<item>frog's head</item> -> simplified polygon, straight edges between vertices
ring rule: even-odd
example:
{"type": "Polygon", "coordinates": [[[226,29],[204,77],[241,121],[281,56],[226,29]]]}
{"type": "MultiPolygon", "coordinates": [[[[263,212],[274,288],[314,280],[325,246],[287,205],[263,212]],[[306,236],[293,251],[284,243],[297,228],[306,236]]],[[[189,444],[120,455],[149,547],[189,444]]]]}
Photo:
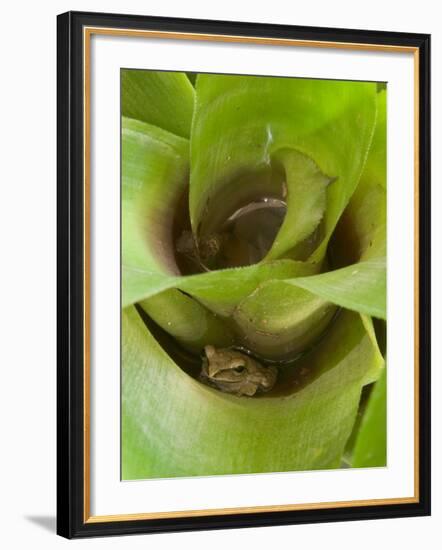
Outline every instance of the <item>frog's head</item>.
{"type": "Polygon", "coordinates": [[[265,367],[261,365],[255,360],[245,354],[235,350],[225,349],[217,349],[209,344],[205,349],[206,358],[203,362],[203,366],[202,377],[221,390],[230,393],[241,395],[253,396],[258,391],[269,391],[273,386],[276,380],[277,372],[276,367],[265,367]]]}

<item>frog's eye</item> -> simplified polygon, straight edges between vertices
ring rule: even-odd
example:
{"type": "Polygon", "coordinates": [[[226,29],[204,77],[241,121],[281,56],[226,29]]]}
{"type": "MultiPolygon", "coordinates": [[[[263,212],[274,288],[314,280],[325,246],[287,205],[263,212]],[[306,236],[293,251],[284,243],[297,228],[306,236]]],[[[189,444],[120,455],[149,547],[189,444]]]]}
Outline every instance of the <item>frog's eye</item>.
{"type": "Polygon", "coordinates": [[[235,373],[240,374],[241,374],[246,370],[244,365],[240,365],[242,366],[238,366],[232,369],[235,373]]]}
{"type": "Polygon", "coordinates": [[[246,363],[244,359],[240,358],[235,358],[230,364],[230,370],[236,373],[237,374],[242,374],[246,369],[246,363]]]}

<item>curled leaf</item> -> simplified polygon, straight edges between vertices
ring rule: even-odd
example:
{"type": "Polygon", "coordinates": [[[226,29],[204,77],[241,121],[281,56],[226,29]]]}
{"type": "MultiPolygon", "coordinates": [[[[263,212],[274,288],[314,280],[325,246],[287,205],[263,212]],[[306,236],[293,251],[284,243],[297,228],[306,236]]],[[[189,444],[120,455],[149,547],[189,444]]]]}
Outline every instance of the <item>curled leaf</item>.
{"type": "Polygon", "coordinates": [[[122,478],[126,479],[285,471],[332,468],[337,466],[354,422],[363,385],[375,378],[382,365],[358,315],[347,312],[341,314],[326,338],[300,362],[301,378],[294,379],[287,394],[266,394],[258,398],[237,397],[220,392],[196,381],[177,366],[151,335],[134,308],[123,310],[123,323],[122,438],[122,478]]]}

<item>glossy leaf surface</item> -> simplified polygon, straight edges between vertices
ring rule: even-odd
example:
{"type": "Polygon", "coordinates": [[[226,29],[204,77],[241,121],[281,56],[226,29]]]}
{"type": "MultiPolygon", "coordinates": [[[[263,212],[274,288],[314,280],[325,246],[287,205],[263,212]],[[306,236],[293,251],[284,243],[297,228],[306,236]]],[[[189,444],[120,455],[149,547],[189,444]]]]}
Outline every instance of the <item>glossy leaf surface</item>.
{"type": "Polygon", "coordinates": [[[352,467],[379,467],[387,465],[387,416],[386,406],[387,402],[386,383],[386,369],[383,369],[381,376],[375,385],[369,400],[360,428],[356,441],[353,454],[352,467]]]}
{"type": "Polygon", "coordinates": [[[189,376],[178,367],[150,334],[135,309],[131,307],[123,311],[123,427],[123,479],[263,472],[330,468],[338,465],[346,441],[352,429],[363,385],[375,379],[382,364],[357,314],[343,312],[325,339],[301,361],[300,367],[307,370],[305,382],[298,381],[287,395],[249,398],[231,396],[203,385],[189,376]]]}

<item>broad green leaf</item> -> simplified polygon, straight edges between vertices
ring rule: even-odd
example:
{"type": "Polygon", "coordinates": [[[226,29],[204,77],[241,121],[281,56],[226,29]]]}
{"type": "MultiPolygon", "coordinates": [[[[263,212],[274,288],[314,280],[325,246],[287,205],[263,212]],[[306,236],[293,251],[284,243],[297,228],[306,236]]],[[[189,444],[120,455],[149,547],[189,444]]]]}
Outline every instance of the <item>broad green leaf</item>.
{"type": "Polygon", "coordinates": [[[386,90],[377,93],[377,100],[378,110],[376,127],[366,164],[357,189],[342,216],[336,229],[331,246],[332,255],[337,263],[343,265],[373,258],[385,257],[386,253],[386,117],[386,90]]]}
{"type": "Polygon", "coordinates": [[[324,469],[338,467],[344,447],[354,423],[362,386],[375,379],[382,365],[358,315],[350,312],[341,312],[326,337],[308,354],[299,360],[300,378],[296,379],[285,394],[252,398],[232,396],[202,385],[179,368],[151,335],[134,307],[123,310],[122,401],[122,476],[124,480],[148,478],[324,469]]]}
{"type": "Polygon", "coordinates": [[[364,179],[359,186],[341,219],[334,237],[333,253],[334,257],[343,256],[345,262],[381,258],[386,256],[386,190],[380,185],[364,179]]]}
{"type": "Polygon", "coordinates": [[[194,352],[201,353],[205,345],[211,344],[217,347],[226,347],[233,344],[233,335],[224,322],[194,299],[176,289],[170,289],[144,300],[139,304],[146,313],[162,328],[176,339],[180,344],[194,352]]]}
{"type": "MultiPolygon", "coordinates": [[[[196,87],[196,103],[192,129],[191,160],[190,210],[192,226],[199,235],[209,234],[237,208],[260,195],[284,196],[284,178],[288,181],[296,180],[296,167],[283,158],[283,175],[278,174],[277,152],[290,149],[302,154],[313,162],[324,177],[334,180],[327,188],[322,234],[322,243],[314,258],[317,262],[323,258],[328,240],[341,214],[357,186],[372,137],[376,113],[376,85],[372,83],[264,77],[208,75],[199,75],[196,87]]],[[[297,192],[288,190],[287,201],[289,210],[302,211],[302,204],[295,205],[298,200],[297,192]]],[[[318,207],[311,209],[311,226],[318,221],[318,207]]],[[[289,247],[291,235],[286,233],[285,242],[278,245],[283,251],[289,247]]],[[[313,201],[310,193],[301,193],[302,200],[313,201]]],[[[323,193],[320,187],[315,193],[323,193]]]]}
{"type": "Polygon", "coordinates": [[[361,260],[368,260],[385,258],[386,254],[386,190],[380,185],[371,183],[365,179],[360,184],[343,214],[334,233],[330,248],[330,254],[335,264],[339,266],[357,262],[361,260]]]}
{"type": "Polygon", "coordinates": [[[315,342],[327,326],[336,311],[336,307],[320,297],[284,281],[271,280],[264,283],[254,292],[242,301],[236,309],[233,316],[243,345],[251,349],[256,353],[269,359],[282,360],[293,358],[297,353],[302,352],[315,342]]]}
{"type": "Polygon", "coordinates": [[[185,73],[152,71],[131,69],[121,69],[122,113],[124,117],[136,119],[161,128],[182,137],[189,138],[190,132],[194,102],[194,88],[185,73]]]}
{"type": "MultiPolygon", "coordinates": [[[[384,355],[381,350],[374,326],[373,318],[368,315],[361,314],[361,319],[364,326],[366,330],[368,335],[377,351],[380,361],[384,362],[384,355]]],[[[385,324],[385,321],[377,321],[380,322],[385,324]]]]}
{"type": "Polygon", "coordinates": [[[155,295],[170,288],[177,288],[194,296],[216,313],[223,316],[229,316],[241,301],[255,290],[262,283],[270,279],[285,279],[289,277],[306,276],[317,272],[317,265],[305,262],[297,262],[290,260],[278,260],[264,264],[258,264],[245,267],[227,269],[186,276],[169,276],[158,268],[149,270],[144,270],[141,264],[132,266],[123,265],[123,307],[127,306],[155,295]]]}
{"type": "MultiPolygon", "coordinates": [[[[385,260],[372,260],[352,265],[341,269],[307,277],[299,277],[288,280],[269,280],[259,285],[255,291],[242,300],[235,310],[233,317],[235,321],[241,344],[254,350],[257,354],[276,360],[286,359],[314,344],[329,324],[336,310],[333,304],[362,313],[386,319],[386,289],[385,260]]],[[[373,341],[373,345],[377,347],[371,320],[367,320],[367,330],[373,341]]]]}
{"type": "Polygon", "coordinates": [[[385,89],[377,93],[377,113],[375,130],[366,163],[361,177],[361,181],[365,180],[370,181],[372,185],[381,185],[384,189],[386,186],[386,177],[387,129],[387,90],[385,89]]]}
{"type": "Polygon", "coordinates": [[[386,403],[387,399],[386,384],[386,369],[384,368],[381,375],[375,385],[370,396],[369,401],[362,420],[356,440],[353,453],[352,467],[381,467],[387,465],[387,434],[386,403]]]}
{"type": "Polygon", "coordinates": [[[312,276],[293,279],[290,283],[306,290],[326,300],[343,307],[386,320],[386,272],[385,259],[374,259],[355,264],[336,270],[312,276]]]}
{"type": "Polygon", "coordinates": [[[140,279],[148,279],[151,286],[155,284],[161,289],[166,283],[165,275],[174,276],[179,275],[173,252],[173,222],[176,208],[186,186],[188,178],[188,141],[160,129],[131,119],[123,118],[122,125],[122,253],[123,275],[123,304],[132,303],[140,298],[140,279]]]}
{"type": "MultiPolygon", "coordinates": [[[[376,381],[379,375],[385,369],[380,369],[375,377],[371,381],[367,380],[367,386],[363,389],[366,390],[362,393],[357,416],[350,436],[347,441],[343,457],[342,458],[342,466],[348,467],[352,467],[352,459],[353,453],[365,412],[367,409],[367,395],[369,395],[373,387],[372,383],[376,381]]],[[[361,320],[371,341],[378,359],[378,365],[386,365],[378,344],[372,318],[368,316],[361,314],[361,320]]]]}
{"type": "Polygon", "coordinates": [[[217,314],[227,317],[231,315],[239,304],[256,290],[259,285],[269,280],[285,279],[289,277],[307,276],[317,272],[317,266],[311,263],[297,262],[290,260],[280,260],[263,264],[258,264],[240,268],[234,268],[210,272],[198,275],[183,277],[176,283],[177,287],[191,294],[217,314]]]}
{"type": "MultiPolygon", "coordinates": [[[[288,197],[288,206],[285,218],[271,249],[267,255],[266,260],[280,257],[291,249],[297,251],[296,246],[309,237],[318,226],[325,212],[327,200],[326,189],[329,179],[323,175],[313,161],[304,155],[292,150],[283,150],[276,155],[279,161],[283,163],[286,171],[286,182],[288,197]]],[[[305,259],[296,256],[296,252],[290,255],[295,259],[305,259]]]]}

